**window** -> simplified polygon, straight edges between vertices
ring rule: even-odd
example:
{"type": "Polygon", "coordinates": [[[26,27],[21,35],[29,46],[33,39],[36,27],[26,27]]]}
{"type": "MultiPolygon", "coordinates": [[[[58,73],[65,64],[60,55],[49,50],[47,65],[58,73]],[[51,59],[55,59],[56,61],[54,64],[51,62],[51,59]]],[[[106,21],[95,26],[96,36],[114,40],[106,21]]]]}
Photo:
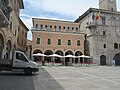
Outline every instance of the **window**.
{"type": "Polygon", "coordinates": [[[106,44],[103,44],[103,47],[106,48],[106,44]]]}
{"type": "Polygon", "coordinates": [[[106,25],[105,18],[106,17],[102,17],[102,25],[106,25]]]}
{"type": "Polygon", "coordinates": [[[45,25],[45,28],[47,28],[47,25],[45,25]]]}
{"type": "Polygon", "coordinates": [[[70,28],[71,27],[68,27],[68,31],[70,28]]]}
{"type": "Polygon", "coordinates": [[[51,30],[52,29],[52,25],[50,25],[51,30]]]}
{"type": "Polygon", "coordinates": [[[68,45],[71,45],[71,40],[68,40],[68,45]]]}
{"type": "Polygon", "coordinates": [[[36,43],[36,44],[40,44],[40,38],[37,38],[36,43]]]}
{"type": "Polygon", "coordinates": [[[118,44],[116,43],[114,43],[114,49],[118,49],[118,44]]]}
{"type": "Polygon", "coordinates": [[[22,30],[22,36],[24,34],[24,30],[22,30]]]}
{"type": "Polygon", "coordinates": [[[103,31],[103,35],[106,35],[106,33],[107,32],[103,31]]]}
{"type": "Polygon", "coordinates": [[[61,39],[58,39],[58,45],[61,45],[61,39]]]}
{"type": "Polygon", "coordinates": [[[25,38],[27,38],[27,32],[25,32],[25,38]]]}
{"type": "Polygon", "coordinates": [[[59,26],[59,30],[61,30],[61,26],[59,26]]]}
{"type": "Polygon", "coordinates": [[[18,26],[18,32],[20,32],[20,26],[18,26]]]}
{"type": "Polygon", "coordinates": [[[51,39],[49,38],[47,42],[48,45],[52,44],[51,43],[51,39]]]}
{"type": "Polygon", "coordinates": [[[36,24],[36,28],[38,28],[38,24],[36,24]]]}
{"type": "Polygon", "coordinates": [[[77,40],[77,46],[80,46],[80,40],[77,40]]]}
{"type": "Polygon", "coordinates": [[[75,29],[78,30],[78,28],[75,29]]]}
{"type": "Polygon", "coordinates": [[[56,26],[53,27],[56,29],[56,26]]]}
{"type": "Polygon", "coordinates": [[[43,28],[43,25],[40,25],[41,29],[43,28]]]}
{"type": "Polygon", "coordinates": [[[72,30],[74,30],[74,27],[72,27],[72,30]]]}
{"type": "Polygon", "coordinates": [[[63,29],[65,29],[65,26],[63,26],[63,29]]]}
{"type": "Polygon", "coordinates": [[[111,11],[113,11],[113,8],[111,8],[111,11]]]}
{"type": "Polygon", "coordinates": [[[25,56],[24,55],[20,53],[16,53],[16,59],[27,62],[27,60],[25,56]]]}
{"type": "Polygon", "coordinates": [[[12,22],[10,22],[10,29],[12,29],[12,22]]]}

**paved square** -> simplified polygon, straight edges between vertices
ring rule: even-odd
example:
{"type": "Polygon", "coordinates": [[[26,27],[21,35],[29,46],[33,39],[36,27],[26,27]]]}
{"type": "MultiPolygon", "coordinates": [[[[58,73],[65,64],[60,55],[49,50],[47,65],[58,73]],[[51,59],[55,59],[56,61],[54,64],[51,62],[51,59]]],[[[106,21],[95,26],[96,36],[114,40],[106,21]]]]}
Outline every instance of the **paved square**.
{"type": "MultiPolygon", "coordinates": [[[[47,66],[43,67],[51,76],[53,78],[50,78],[56,80],[56,82],[60,84],[64,89],[65,90],[120,90],[120,67],[104,66],[85,67],[66,67],[62,66],[56,67],[45,67],[47,66]]],[[[58,90],[60,90],[59,88],[58,90]]]]}

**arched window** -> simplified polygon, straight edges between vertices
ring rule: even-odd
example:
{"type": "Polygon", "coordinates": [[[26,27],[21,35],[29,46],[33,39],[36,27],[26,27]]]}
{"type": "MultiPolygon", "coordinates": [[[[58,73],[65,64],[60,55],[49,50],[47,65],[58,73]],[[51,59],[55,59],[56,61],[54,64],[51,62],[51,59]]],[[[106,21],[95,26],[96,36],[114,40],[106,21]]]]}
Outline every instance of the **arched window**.
{"type": "Polygon", "coordinates": [[[114,43],[114,49],[118,49],[118,44],[116,43],[114,43]]]}

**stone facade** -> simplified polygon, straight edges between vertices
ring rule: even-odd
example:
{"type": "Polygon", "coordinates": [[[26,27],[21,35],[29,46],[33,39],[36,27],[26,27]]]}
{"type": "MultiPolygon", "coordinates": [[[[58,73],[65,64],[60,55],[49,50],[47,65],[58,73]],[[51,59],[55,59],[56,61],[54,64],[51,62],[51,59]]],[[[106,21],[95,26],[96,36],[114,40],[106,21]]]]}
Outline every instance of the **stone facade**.
{"type": "Polygon", "coordinates": [[[12,57],[12,51],[15,49],[17,49],[17,45],[18,31],[19,21],[19,17],[20,9],[24,9],[23,0],[0,0],[0,58],[5,59],[11,59],[12,57]]]}
{"type": "Polygon", "coordinates": [[[111,2],[108,0],[102,0],[105,2],[104,4],[100,4],[100,9],[91,8],[88,10],[75,21],[76,22],[80,22],[81,24],[81,28],[79,29],[84,30],[80,32],[83,32],[87,34],[87,41],[90,42],[86,45],[90,48],[89,49],[85,51],[89,52],[90,56],[93,56],[93,62],[98,63],[100,65],[111,65],[112,60],[115,59],[116,61],[116,65],[120,65],[120,12],[117,12],[116,9],[116,0],[113,0],[113,2],[111,2]],[[98,14],[99,12],[100,14],[99,18],[97,21],[95,17],[94,19],[93,17],[98,14]],[[110,8],[110,4],[112,4],[111,6],[110,8]],[[106,6],[104,7],[101,6],[106,6]],[[104,8],[106,7],[107,7],[108,8],[104,8]],[[112,8],[114,9],[109,9],[112,8]]]}

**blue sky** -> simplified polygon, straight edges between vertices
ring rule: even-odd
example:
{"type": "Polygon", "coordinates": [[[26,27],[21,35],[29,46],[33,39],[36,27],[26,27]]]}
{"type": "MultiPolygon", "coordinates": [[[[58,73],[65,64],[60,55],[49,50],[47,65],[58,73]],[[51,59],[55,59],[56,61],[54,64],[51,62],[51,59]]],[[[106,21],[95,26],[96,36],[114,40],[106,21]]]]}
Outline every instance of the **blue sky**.
{"type": "MultiPolygon", "coordinates": [[[[65,20],[69,21],[73,21],[75,20],[82,14],[91,7],[94,8],[99,8],[99,0],[22,0],[24,1],[24,5],[25,9],[21,10],[20,15],[20,16],[22,20],[29,29],[30,31],[28,33],[28,39],[31,40],[32,38],[31,30],[32,26],[32,18],[37,18],[54,19],[65,20]]],[[[115,0],[117,1],[118,11],[120,11],[120,0],[115,0]]]]}

